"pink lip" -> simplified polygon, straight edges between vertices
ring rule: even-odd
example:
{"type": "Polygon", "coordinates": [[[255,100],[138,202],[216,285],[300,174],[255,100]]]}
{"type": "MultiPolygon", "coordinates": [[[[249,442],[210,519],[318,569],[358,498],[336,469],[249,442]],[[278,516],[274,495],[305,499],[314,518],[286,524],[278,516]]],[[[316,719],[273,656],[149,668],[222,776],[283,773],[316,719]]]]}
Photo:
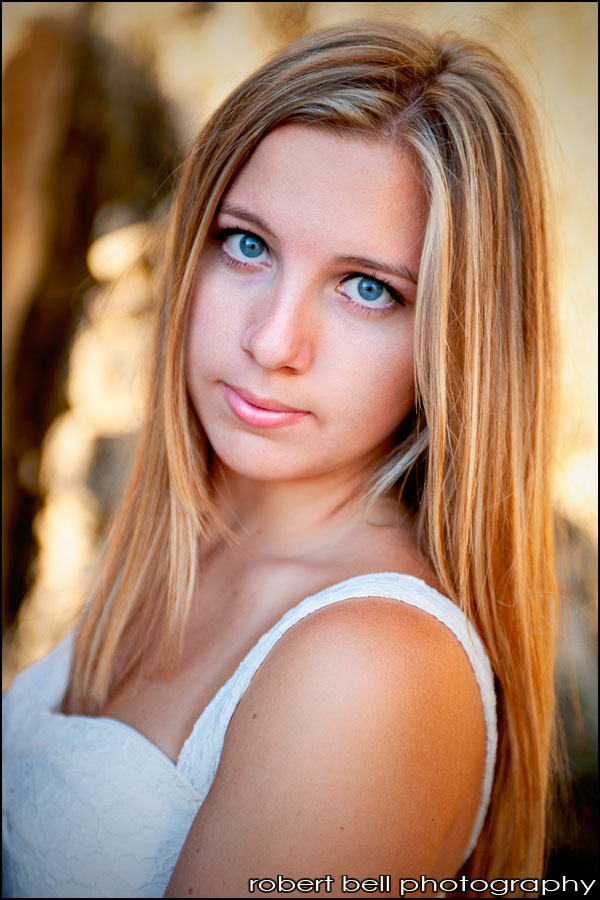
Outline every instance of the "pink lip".
{"type": "Polygon", "coordinates": [[[238,418],[247,424],[261,428],[273,428],[293,424],[310,414],[306,411],[295,409],[277,401],[258,397],[247,391],[221,382],[225,398],[231,410],[238,418]]]}

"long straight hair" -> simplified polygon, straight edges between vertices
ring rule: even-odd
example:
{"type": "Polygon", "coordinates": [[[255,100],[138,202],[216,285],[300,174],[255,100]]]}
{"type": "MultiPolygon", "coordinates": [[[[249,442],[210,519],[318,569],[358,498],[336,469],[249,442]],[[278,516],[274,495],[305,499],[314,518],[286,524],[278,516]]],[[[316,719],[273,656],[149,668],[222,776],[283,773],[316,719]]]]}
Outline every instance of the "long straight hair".
{"type": "Polygon", "coordinates": [[[217,515],[211,491],[208,443],[187,396],[182,352],[193,280],[201,251],[223,195],[260,140],[277,125],[294,122],[397,145],[417,160],[430,208],[420,269],[415,328],[416,409],[397,447],[381,465],[371,485],[371,499],[394,489],[412,508],[421,545],[447,595],[459,606],[484,641],[497,682],[499,741],[492,795],[483,832],[462,873],[485,878],[538,876],[543,864],[545,821],[555,740],[553,665],[558,612],[553,553],[552,499],[555,371],[554,317],[545,205],[546,183],[534,115],[518,84],[492,51],[452,34],[434,38],[396,27],[359,23],[312,33],[291,45],[234,91],[207,123],[186,160],[175,201],[161,293],[149,410],[131,477],[90,598],[77,631],[65,710],[94,715],[136,667],[168,671],[178,658],[205,542],[228,531],[217,515]]]}

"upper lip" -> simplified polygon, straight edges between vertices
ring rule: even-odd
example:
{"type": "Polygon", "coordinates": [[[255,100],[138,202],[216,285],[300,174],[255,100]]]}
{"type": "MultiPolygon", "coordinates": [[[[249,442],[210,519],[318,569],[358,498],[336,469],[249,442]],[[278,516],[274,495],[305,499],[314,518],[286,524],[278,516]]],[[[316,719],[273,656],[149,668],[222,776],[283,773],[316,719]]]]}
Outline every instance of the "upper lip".
{"type": "Polygon", "coordinates": [[[247,390],[238,387],[234,385],[228,385],[240,396],[249,403],[257,407],[271,411],[284,412],[306,412],[306,410],[298,409],[282,403],[280,401],[268,398],[264,398],[254,394],[247,390]]]}

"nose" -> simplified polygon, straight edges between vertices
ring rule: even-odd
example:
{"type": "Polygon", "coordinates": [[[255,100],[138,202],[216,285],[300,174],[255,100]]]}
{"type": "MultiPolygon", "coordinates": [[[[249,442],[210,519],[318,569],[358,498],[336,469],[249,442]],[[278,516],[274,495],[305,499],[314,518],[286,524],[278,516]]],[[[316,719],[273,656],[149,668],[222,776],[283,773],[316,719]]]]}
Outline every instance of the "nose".
{"type": "Polygon", "coordinates": [[[255,301],[249,321],[243,331],[241,341],[242,348],[252,356],[258,365],[267,370],[287,369],[299,374],[305,372],[310,366],[313,357],[314,333],[314,323],[307,292],[298,288],[298,278],[295,288],[290,279],[282,279],[280,284],[273,286],[268,296],[264,294],[255,301]]]}

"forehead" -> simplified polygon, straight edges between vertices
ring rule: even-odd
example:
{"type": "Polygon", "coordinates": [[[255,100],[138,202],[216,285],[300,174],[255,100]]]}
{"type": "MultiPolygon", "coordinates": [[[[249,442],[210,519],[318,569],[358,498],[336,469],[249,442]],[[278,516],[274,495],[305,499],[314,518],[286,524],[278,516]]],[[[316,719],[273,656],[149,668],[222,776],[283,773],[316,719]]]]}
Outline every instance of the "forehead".
{"type": "Polygon", "coordinates": [[[397,241],[401,239],[403,252],[420,249],[427,212],[427,205],[417,165],[407,151],[388,142],[366,139],[355,134],[341,135],[334,131],[294,123],[280,126],[262,140],[226,193],[228,202],[250,209],[268,220],[274,228],[287,230],[292,225],[318,230],[320,240],[343,234],[346,241],[359,242],[363,251],[365,242],[376,238],[379,249],[387,242],[391,253],[397,250],[397,241]]]}

